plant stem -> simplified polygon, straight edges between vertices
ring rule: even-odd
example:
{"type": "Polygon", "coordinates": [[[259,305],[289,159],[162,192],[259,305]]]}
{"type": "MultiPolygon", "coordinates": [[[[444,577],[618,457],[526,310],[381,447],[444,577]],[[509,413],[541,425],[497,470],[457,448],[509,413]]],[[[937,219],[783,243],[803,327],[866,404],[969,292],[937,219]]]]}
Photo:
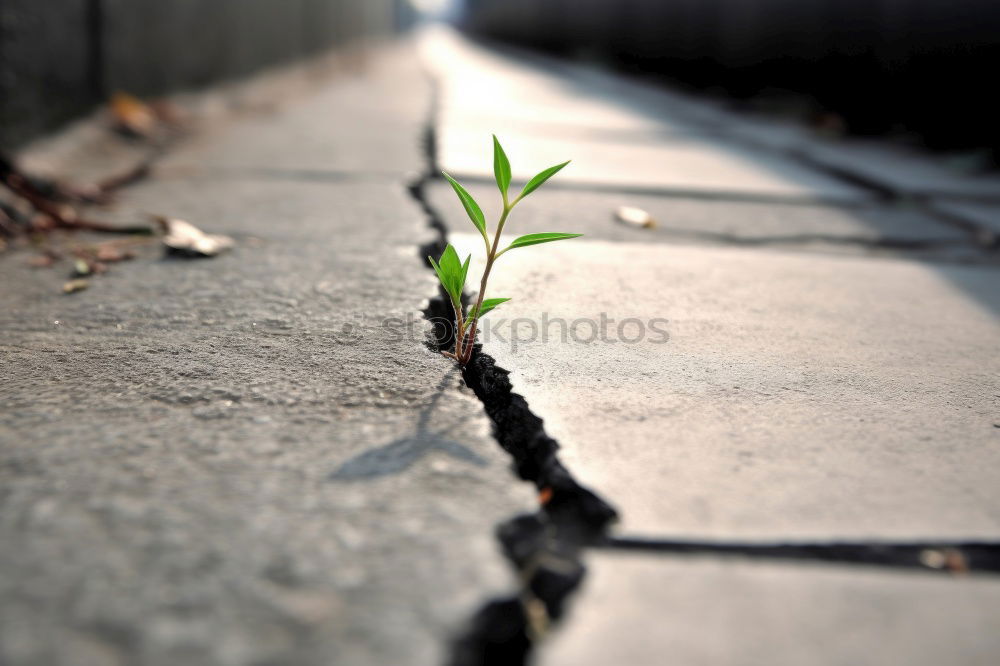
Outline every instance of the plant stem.
{"type": "Polygon", "coordinates": [[[484,300],[487,283],[493,265],[497,257],[497,252],[502,231],[509,214],[519,199],[511,204],[507,204],[505,196],[503,212],[499,220],[493,244],[488,253],[486,266],[484,270],[476,303],[472,311],[477,314],[469,329],[469,339],[466,347],[463,333],[460,329],[461,339],[456,339],[456,354],[460,359],[463,366],[471,359],[471,354],[473,349],[479,316],[478,314],[484,300]]]}
{"type": "Polygon", "coordinates": [[[463,343],[464,339],[464,321],[462,311],[461,303],[456,303],[452,303],[456,319],[455,355],[456,359],[462,359],[464,347],[463,343]]]}

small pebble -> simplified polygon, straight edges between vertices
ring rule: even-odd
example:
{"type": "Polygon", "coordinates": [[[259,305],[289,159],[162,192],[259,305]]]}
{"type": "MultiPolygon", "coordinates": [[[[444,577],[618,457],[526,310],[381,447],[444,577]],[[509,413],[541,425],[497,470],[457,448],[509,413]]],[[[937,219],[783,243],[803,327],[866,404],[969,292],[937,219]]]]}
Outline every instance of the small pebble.
{"type": "Polygon", "coordinates": [[[627,206],[620,206],[616,212],[616,217],[619,221],[628,225],[649,229],[655,228],[657,223],[648,212],[640,208],[627,206]]]}

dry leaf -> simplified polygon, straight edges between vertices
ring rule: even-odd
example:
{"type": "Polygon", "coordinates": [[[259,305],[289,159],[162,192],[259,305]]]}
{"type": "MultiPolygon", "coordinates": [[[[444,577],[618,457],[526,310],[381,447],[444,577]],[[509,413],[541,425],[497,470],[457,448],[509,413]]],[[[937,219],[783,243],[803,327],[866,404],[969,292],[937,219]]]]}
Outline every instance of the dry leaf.
{"type": "Polygon", "coordinates": [[[159,217],[157,219],[166,234],[162,239],[168,253],[191,257],[210,257],[230,248],[234,243],[233,239],[227,236],[207,234],[188,222],[182,220],[159,217]]]}
{"type": "Polygon", "coordinates": [[[63,284],[63,293],[70,294],[89,288],[89,281],[85,279],[74,279],[63,284]]]}
{"type": "Polygon", "coordinates": [[[616,217],[619,221],[629,225],[649,229],[655,228],[657,223],[648,212],[640,208],[627,206],[620,206],[616,212],[616,217]]]}
{"type": "Polygon", "coordinates": [[[155,113],[150,107],[136,97],[123,92],[116,92],[112,97],[110,103],[111,114],[118,128],[134,135],[145,137],[150,135],[156,127],[158,121],[155,113]]]}

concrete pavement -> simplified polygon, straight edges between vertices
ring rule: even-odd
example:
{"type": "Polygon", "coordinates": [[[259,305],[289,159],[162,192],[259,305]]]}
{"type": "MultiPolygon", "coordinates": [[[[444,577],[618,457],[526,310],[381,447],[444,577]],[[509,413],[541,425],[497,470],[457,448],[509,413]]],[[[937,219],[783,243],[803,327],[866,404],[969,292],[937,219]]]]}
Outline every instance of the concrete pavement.
{"type": "MultiPolygon", "coordinates": [[[[449,34],[424,48],[442,82],[439,166],[465,182],[493,221],[499,206],[485,121],[474,109],[486,106],[518,179],[570,158],[573,163],[516,208],[508,223],[509,238],[540,231],[582,232],[586,238],[509,252],[495,268],[487,296],[514,298],[489,315],[482,341],[563,448],[562,458],[577,478],[620,509],[621,520],[612,535],[634,542],[766,544],[996,540],[1000,537],[997,395],[1000,390],[1000,269],[968,218],[936,216],[934,206],[991,196],[1000,180],[958,175],[931,161],[890,148],[831,142],[797,128],[751,119],[657,91],[572,65],[538,64],[539,56],[493,52],[449,34]],[[619,205],[643,208],[657,221],[653,229],[628,226],[614,219],[619,205]],[[482,96],[466,96],[471,79],[482,96]]],[[[613,548],[584,557],[593,569],[563,628],[542,651],[541,664],[990,663],[1000,652],[1000,642],[990,628],[1000,619],[1000,585],[995,578],[933,580],[926,574],[795,564],[751,564],[708,557],[678,559],[662,553],[618,555],[613,548]]],[[[461,256],[473,253],[472,276],[482,269],[482,244],[445,182],[429,195],[461,256]]]]}
{"type": "Polygon", "coordinates": [[[420,310],[436,289],[418,248],[437,238],[405,186],[409,173],[422,169],[421,131],[429,105],[429,88],[406,49],[371,63],[366,72],[332,79],[315,95],[192,138],[158,165],[155,177],[124,192],[117,208],[93,213],[113,222],[142,223],[150,212],[182,218],[206,230],[236,237],[236,249],[210,260],[165,259],[160,248],[148,247],[79,294],[61,295],[66,263],[49,270],[30,269],[22,251],[0,261],[3,380],[0,461],[0,662],[7,664],[423,664],[443,662],[451,639],[480,603],[515,586],[492,536],[493,524],[535,505],[530,487],[514,481],[483,410],[451,363],[425,345],[429,328],[420,310]]]}
{"type": "MultiPolygon", "coordinates": [[[[834,144],[803,131],[585,67],[484,47],[439,30],[423,34],[417,50],[388,48],[362,70],[342,73],[312,90],[220,121],[176,146],[101,219],[131,224],[154,212],[235,237],[235,250],[210,260],[164,259],[152,245],[72,297],[59,294],[64,272],[30,270],[17,252],[1,260],[4,387],[0,388],[0,662],[14,664],[428,664],[466,665],[449,646],[459,635],[497,660],[521,640],[538,642],[538,664],[780,663],[985,664],[999,654],[1000,580],[989,574],[949,577],[939,571],[697,557],[561,542],[566,525],[514,475],[496,437],[547,441],[526,422],[495,424],[452,364],[429,347],[422,310],[437,290],[421,255],[442,240],[423,207],[462,251],[481,252],[460,204],[443,180],[411,181],[441,166],[468,184],[493,221],[499,195],[491,184],[490,132],[504,140],[518,179],[566,158],[575,162],[516,209],[511,232],[578,231],[587,238],[505,254],[489,294],[514,298],[493,313],[482,340],[555,439],[570,473],[620,510],[611,538],[752,544],[850,540],[1000,541],[998,262],[979,214],[991,208],[995,180],[965,178],[913,154],[877,163],[869,147],[834,144]],[[547,637],[547,591],[575,578],[580,562],[591,569],[565,618],[547,637]],[[654,229],[631,228],[613,218],[621,205],[642,207],[658,221],[654,229]],[[517,548],[536,537],[552,550],[525,555],[517,548]],[[492,536],[497,526],[513,573],[492,536]]],[[[87,128],[29,151],[24,162],[80,175],[132,152],[87,128]]]]}

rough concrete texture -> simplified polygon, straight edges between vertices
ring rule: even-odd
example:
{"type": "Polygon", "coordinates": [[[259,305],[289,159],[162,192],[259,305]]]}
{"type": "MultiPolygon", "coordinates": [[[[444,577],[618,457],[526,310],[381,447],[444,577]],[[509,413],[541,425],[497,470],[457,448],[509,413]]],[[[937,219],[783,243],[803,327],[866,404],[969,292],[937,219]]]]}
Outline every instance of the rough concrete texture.
{"type": "MultiPolygon", "coordinates": [[[[536,191],[514,214],[516,229],[545,230],[571,230],[591,238],[638,243],[708,243],[753,246],[792,247],[867,254],[916,250],[932,256],[977,255],[973,237],[966,231],[944,223],[913,207],[877,204],[846,207],[798,205],[673,197],[625,192],[598,192],[547,187],[536,191]],[[621,206],[637,207],[648,212],[655,222],[654,228],[643,228],[617,220],[616,213],[621,206]]],[[[455,193],[446,182],[435,182],[428,189],[432,203],[451,229],[462,231],[472,228],[464,210],[455,204],[455,193]]],[[[501,197],[495,186],[470,183],[467,188],[493,220],[498,218],[501,197]]]]}
{"type": "MultiPolygon", "coordinates": [[[[490,280],[489,295],[514,297],[495,312],[485,350],[513,372],[512,380],[564,447],[563,459],[576,475],[622,509],[622,531],[650,536],[781,538],[1000,537],[998,431],[995,425],[1000,360],[995,352],[1000,333],[996,268],[924,264],[887,259],[800,255],[776,251],[643,245],[578,239],[545,248],[528,248],[505,254],[490,280]],[[601,341],[601,313],[611,320],[601,341]],[[543,314],[550,320],[543,339],[543,314]]],[[[481,238],[455,235],[462,254],[481,251],[481,238]]]]}
{"type": "MultiPolygon", "coordinates": [[[[534,504],[529,489],[514,481],[478,401],[463,387],[452,364],[425,346],[426,325],[418,308],[436,290],[416,248],[434,237],[404,186],[404,162],[394,178],[309,180],[276,168],[265,176],[164,173],[126,192],[110,220],[136,222],[149,211],[183,218],[209,231],[234,235],[237,248],[211,260],[166,259],[152,246],[72,297],[60,294],[64,268],[33,272],[17,254],[0,261],[2,290],[3,372],[0,429],[0,662],[7,664],[422,664],[442,662],[448,641],[484,599],[513,585],[492,540],[493,524],[534,504]],[[383,317],[399,317],[398,325],[383,326],[383,317]]],[[[403,87],[390,100],[375,79],[367,90],[354,80],[355,94],[399,115],[386,121],[372,114],[363,128],[325,121],[326,132],[350,134],[353,147],[369,137],[390,136],[415,146],[420,135],[396,130],[419,122],[412,114],[424,98],[398,103],[403,87]]],[[[254,136],[238,125],[229,134],[202,136],[186,149],[223,160],[235,136],[254,136]]],[[[302,145],[290,139],[284,149],[294,154],[302,145]]]]}
{"type": "Polygon", "coordinates": [[[991,666],[1000,652],[1000,637],[994,629],[1000,613],[1000,581],[990,578],[946,579],[920,574],[794,565],[768,565],[694,558],[670,560],[646,556],[598,553],[590,558],[591,572],[564,628],[558,631],[538,662],[545,666],[577,666],[581,664],[682,664],[694,666],[800,665],[805,663],[837,666],[864,663],[878,666],[960,664],[971,666],[991,666]]]}

